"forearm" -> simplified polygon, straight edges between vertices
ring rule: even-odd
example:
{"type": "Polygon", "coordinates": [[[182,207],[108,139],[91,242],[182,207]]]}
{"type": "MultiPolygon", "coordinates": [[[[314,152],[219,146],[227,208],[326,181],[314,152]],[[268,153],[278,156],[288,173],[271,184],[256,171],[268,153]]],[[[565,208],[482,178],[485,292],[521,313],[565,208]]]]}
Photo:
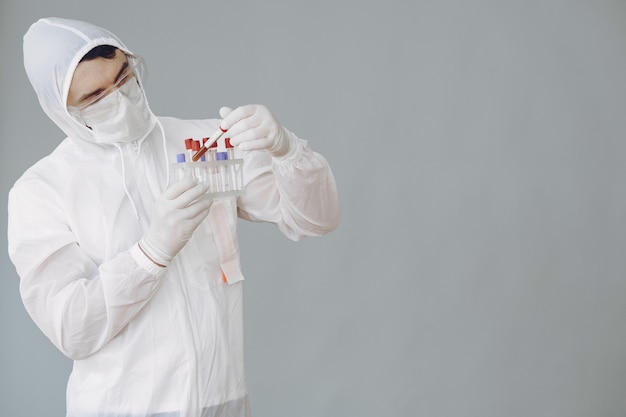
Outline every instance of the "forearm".
{"type": "Polygon", "coordinates": [[[31,317],[51,341],[67,356],[73,359],[80,359],[95,353],[119,333],[139,312],[151,298],[158,288],[159,282],[158,276],[141,267],[129,252],[124,252],[97,267],[86,260],[76,245],[68,245],[49,257],[36,269],[22,277],[20,287],[24,304],[31,317]]]}
{"type": "Polygon", "coordinates": [[[326,159],[322,155],[312,151],[305,140],[295,138],[296,150],[285,158],[272,158],[273,171],[275,174],[276,184],[280,197],[279,205],[284,218],[290,218],[294,230],[300,230],[302,234],[320,236],[333,230],[338,226],[340,213],[338,195],[334,177],[326,159]]]}
{"type": "Polygon", "coordinates": [[[246,195],[241,198],[240,217],[257,221],[269,221],[277,224],[283,233],[291,239],[297,240],[307,236],[320,236],[333,230],[338,226],[340,213],[338,195],[334,177],[325,157],[312,151],[307,142],[292,135],[294,147],[283,157],[269,157],[261,162],[258,158],[250,158],[253,166],[245,172],[251,181],[246,188],[246,195]]]}

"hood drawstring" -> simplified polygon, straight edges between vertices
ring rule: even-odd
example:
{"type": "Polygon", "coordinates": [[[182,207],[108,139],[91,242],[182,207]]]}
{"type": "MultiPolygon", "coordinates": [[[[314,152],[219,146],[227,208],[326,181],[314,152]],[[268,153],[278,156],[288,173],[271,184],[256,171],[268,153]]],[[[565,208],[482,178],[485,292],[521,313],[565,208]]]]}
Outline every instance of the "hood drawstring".
{"type": "MultiPolygon", "coordinates": [[[[140,219],[137,207],[132,197],[128,188],[127,181],[127,177],[125,160],[123,151],[121,145],[116,143],[115,146],[120,154],[122,171],[122,183],[125,194],[129,200],[135,214],[136,219],[139,220],[140,219]]],[[[167,151],[167,143],[164,129],[159,119],[157,117],[157,124],[160,130],[162,138],[162,143],[165,161],[166,182],[164,188],[168,188],[170,180],[169,159],[167,151]]]]}
{"type": "Polygon", "coordinates": [[[170,173],[169,164],[170,166],[167,148],[167,144],[165,132],[160,120],[157,117],[157,124],[162,134],[162,142],[163,150],[165,158],[165,162],[166,182],[164,188],[164,189],[168,187],[170,184],[170,173]]]}
{"type": "Polygon", "coordinates": [[[122,167],[122,184],[126,195],[130,202],[134,212],[137,220],[140,220],[139,214],[135,203],[130,193],[127,185],[126,176],[126,171],[125,160],[122,148],[119,144],[115,144],[115,146],[118,150],[120,154],[121,161],[122,167]]]}

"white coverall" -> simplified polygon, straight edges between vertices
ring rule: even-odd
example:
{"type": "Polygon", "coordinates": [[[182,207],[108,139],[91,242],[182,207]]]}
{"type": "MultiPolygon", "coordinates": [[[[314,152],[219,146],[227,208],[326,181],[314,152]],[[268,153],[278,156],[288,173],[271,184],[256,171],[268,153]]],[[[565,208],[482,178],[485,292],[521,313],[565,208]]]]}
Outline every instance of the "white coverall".
{"type": "Polygon", "coordinates": [[[67,387],[67,417],[174,417],[238,417],[250,415],[243,363],[242,281],[236,231],[237,218],[275,223],[283,234],[293,240],[326,234],[337,226],[339,217],[338,198],[334,178],[324,157],[312,151],[305,140],[292,136],[295,146],[284,158],[275,158],[265,151],[239,152],[244,161],[245,195],[214,202],[208,216],[163,273],[138,253],[137,244],[149,227],[152,205],[168,185],[168,165],[184,148],[184,139],[208,137],[219,126],[219,120],[184,120],[160,117],[145,141],[120,145],[96,145],[88,130],[69,115],[65,106],[72,75],[82,56],[97,45],[110,44],[130,53],[121,41],[110,32],[87,23],[51,17],[34,23],[24,37],[25,68],[45,112],[68,135],[52,153],[28,169],[9,192],[9,254],[21,279],[20,290],[25,308],[41,330],[74,363],[67,387]],[[222,281],[222,270],[229,281],[222,281]]]}

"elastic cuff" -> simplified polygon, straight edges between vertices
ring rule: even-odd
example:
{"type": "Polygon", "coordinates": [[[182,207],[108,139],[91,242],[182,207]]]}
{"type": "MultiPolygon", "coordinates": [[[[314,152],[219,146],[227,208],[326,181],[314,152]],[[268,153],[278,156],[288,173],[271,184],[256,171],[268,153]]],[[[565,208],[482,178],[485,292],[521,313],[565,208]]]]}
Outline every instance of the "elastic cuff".
{"type": "Polygon", "coordinates": [[[138,243],[140,248],[145,256],[158,266],[163,267],[167,267],[171,261],[173,256],[166,253],[159,249],[158,246],[153,245],[148,236],[144,236],[138,243]]]}
{"type": "Polygon", "coordinates": [[[285,139],[288,143],[288,148],[287,152],[281,155],[276,155],[273,153],[271,153],[273,158],[278,161],[287,161],[294,158],[294,156],[298,153],[299,147],[299,141],[296,135],[291,132],[283,127],[284,132],[286,137],[285,139]]]}
{"type": "Polygon", "coordinates": [[[142,269],[154,275],[159,275],[165,271],[165,266],[160,266],[150,259],[144,251],[140,247],[139,242],[130,249],[130,253],[132,257],[142,269]]]}

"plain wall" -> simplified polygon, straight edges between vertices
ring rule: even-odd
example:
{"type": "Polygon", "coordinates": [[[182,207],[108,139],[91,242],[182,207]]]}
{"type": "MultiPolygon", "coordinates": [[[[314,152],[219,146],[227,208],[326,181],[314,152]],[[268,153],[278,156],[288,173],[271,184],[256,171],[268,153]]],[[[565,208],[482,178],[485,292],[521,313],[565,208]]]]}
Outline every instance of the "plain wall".
{"type": "MultiPolygon", "coordinates": [[[[63,140],[62,132],[42,113],[22,66],[22,35],[39,17],[56,16],[87,20],[111,30],[148,62],[148,98],[156,114],[190,118],[216,117],[220,106],[266,103],[282,123],[330,160],[340,191],[342,218],[340,228],[327,236],[294,243],[282,237],[274,226],[239,222],[245,289],[246,365],[253,416],[426,416],[430,417],[619,416],[626,415],[626,250],[626,2],[619,0],[481,0],[157,1],[82,2],[73,0],[0,0],[0,188],[2,217],[6,219],[6,194],[21,173],[63,140]]],[[[19,299],[19,279],[8,257],[4,238],[0,253],[0,416],[64,416],[65,385],[72,363],[58,352],[30,320],[19,299]]]]}

